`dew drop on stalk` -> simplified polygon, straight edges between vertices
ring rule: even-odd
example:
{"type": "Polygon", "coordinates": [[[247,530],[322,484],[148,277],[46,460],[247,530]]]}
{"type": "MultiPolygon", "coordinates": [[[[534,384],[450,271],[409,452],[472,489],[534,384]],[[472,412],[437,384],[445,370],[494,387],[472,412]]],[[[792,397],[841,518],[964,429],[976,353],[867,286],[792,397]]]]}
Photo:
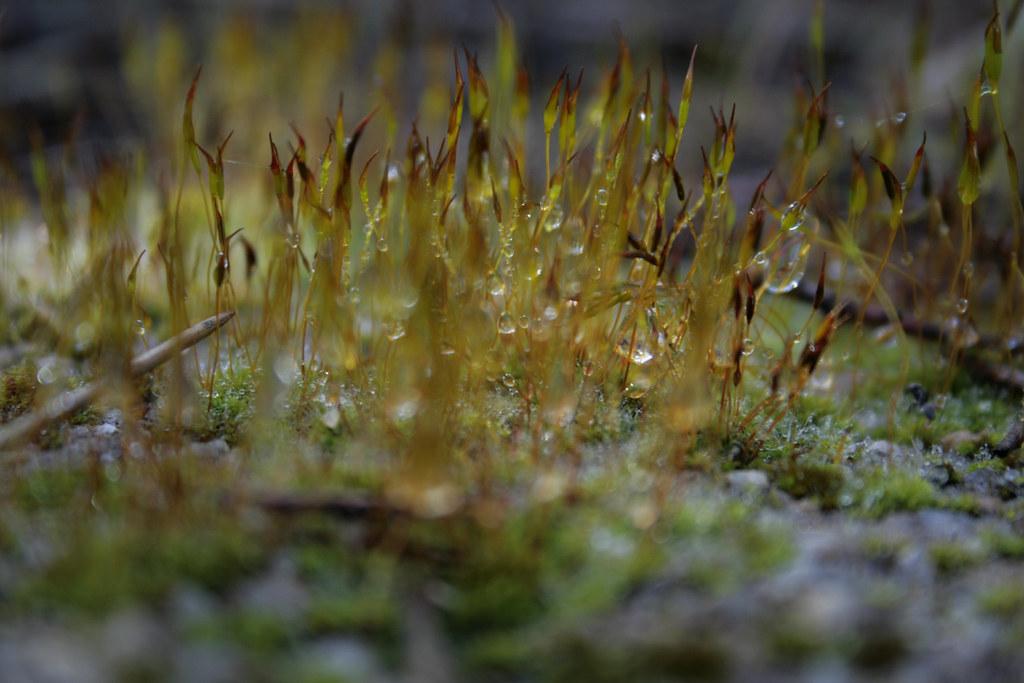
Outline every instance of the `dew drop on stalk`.
{"type": "Polygon", "coordinates": [[[524,314],[519,317],[518,322],[519,327],[525,330],[529,328],[530,321],[529,317],[525,314],[524,314]]]}
{"type": "Polygon", "coordinates": [[[764,251],[760,251],[755,254],[754,259],[753,259],[756,264],[763,267],[768,263],[768,258],[764,251]]]}
{"type": "Polygon", "coordinates": [[[514,388],[516,383],[514,377],[509,373],[503,373],[501,380],[503,385],[508,388],[514,388]]]}
{"type": "Polygon", "coordinates": [[[650,386],[648,382],[644,381],[636,381],[630,383],[626,388],[624,394],[631,399],[637,399],[641,398],[648,393],[650,386]]]}
{"type": "Polygon", "coordinates": [[[959,315],[963,315],[967,313],[969,307],[969,303],[967,298],[960,298],[957,302],[956,309],[959,315]]]}
{"type": "Polygon", "coordinates": [[[767,283],[767,290],[773,293],[785,293],[791,291],[797,287],[804,274],[810,250],[810,244],[799,231],[789,236],[784,238],[778,249],[777,266],[767,283]]]}
{"type": "Polygon", "coordinates": [[[491,274],[488,280],[488,290],[492,296],[496,297],[501,296],[505,293],[505,285],[501,278],[496,274],[491,274]]]}
{"type": "Polygon", "coordinates": [[[783,230],[796,231],[803,227],[805,219],[805,209],[797,202],[793,202],[785,210],[781,218],[781,225],[783,230]]]}
{"type": "Polygon", "coordinates": [[[515,324],[511,315],[507,311],[500,314],[498,321],[498,330],[501,335],[512,335],[515,331],[515,324]]]}
{"type": "Polygon", "coordinates": [[[382,253],[387,252],[389,247],[387,239],[382,236],[377,239],[376,245],[377,251],[382,253]]]}
{"type": "Polygon", "coordinates": [[[560,206],[555,205],[548,214],[544,224],[544,228],[546,232],[553,232],[558,230],[561,228],[563,220],[563,211],[560,206]]]}
{"type": "Polygon", "coordinates": [[[399,321],[390,321],[384,324],[384,331],[387,338],[391,341],[396,341],[405,336],[406,332],[404,325],[399,321]]]}
{"type": "Polygon", "coordinates": [[[603,187],[597,190],[595,198],[597,205],[603,207],[608,204],[608,190],[603,187]]]}

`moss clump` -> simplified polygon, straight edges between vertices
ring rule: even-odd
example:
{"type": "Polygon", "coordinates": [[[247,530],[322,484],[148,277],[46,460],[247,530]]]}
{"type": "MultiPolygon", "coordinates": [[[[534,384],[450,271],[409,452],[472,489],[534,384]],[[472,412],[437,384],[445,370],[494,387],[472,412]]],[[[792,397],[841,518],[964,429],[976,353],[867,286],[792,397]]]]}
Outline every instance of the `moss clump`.
{"type": "Polygon", "coordinates": [[[857,504],[864,513],[873,517],[881,517],[893,512],[902,511],[913,511],[936,506],[941,502],[937,493],[929,482],[915,475],[902,471],[887,471],[875,470],[859,484],[857,504]]]}
{"type": "Polygon", "coordinates": [[[830,463],[815,462],[805,458],[794,458],[775,470],[774,480],[777,486],[787,493],[797,498],[813,497],[825,508],[835,508],[838,504],[845,477],[841,467],[830,463]]]}
{"type": "Polygon", "coordinates": [[[254,413],[254,402],[256,387],[256,379],[251,371],[242,369],[217,374],[212,393],[203,391],[202,398],[207,407],[193,431],[193,436],[200,441],[206,441],[216,438],[223,438],[229,446],[236,446],[241,440],[247,423],[254,413]]]}
{"type": "Polygon", "coordinates": [[[313,633],[350,632],[358,632],[384,636],[396,635],[400,616],[397,607],[391,596],[385,593],[370,592],[363,594],[347,594],[319,598],[312,602],[306,616],[308,630],[313,633]]]}
{"type": "Polygon", "coordinates": [[[85,480],[81,472],[61,467],[62,468],[38,468],[27,472],[17,481],[14,489],[15,499],[20,508],[27,511],[58,510],[70,505],[77,494],[82,491],[85,480]]]}
{"type": "Polygon", "coordinates": [[[978,564],[982,558],[978,552],[960,543],[952,542],[934,543],[929,549],[931,560],[937,571],[943,574],[955,574],[978,564]]]}
{"type": "Polygon", "coordinates": [[[33,405],[38,388],[35,366],[31,362],[24,361],[4,371],[0,381],[0,423],[6,422],[28,411],[33,405]]]}
{"type": "Polygon", "coordinates": [[[263,654],[272,653],[282,649],[294,641],[298,634],[295,629],[278,615],[260,610],[242,610],[213,618],[190,626],[188,635],[194,639],[233,642],[252,652],[263,654]]]}
{"type": "Polygon", "coordinates": [[[1017,582],[1000,584],[986,589],[979,593],[977,600],[977,605],[980,612],[989,616],[1001,619],[1020,619],[1024,612],[1024,586],[1017,582]]]}
{"type": "Polygon", "coordinates": [[[64,555],[23,588],[20,597],[25,605],[65,606],[91,613],[101,613],[136,600],[153,601],[162,598],[179,582],[192,582],[214,591],[220,591],[261,564],[263,553],[256,538],[240,529],[234,520],[222,520],[212,523],[208,519],[202,526],[168,522],[167,527],[145,528],[138,524],[107,529],[80,529],[71,536],[76,540],[64,555]]]}
{"type": "Polygon", "coordinates": [[[1011,560],[1020,560],[1024,559],[1024,536],[1012,533],[996,532],[989,532],[983,536],[983,541],[989,552],[998,557],[1011,560]]]}

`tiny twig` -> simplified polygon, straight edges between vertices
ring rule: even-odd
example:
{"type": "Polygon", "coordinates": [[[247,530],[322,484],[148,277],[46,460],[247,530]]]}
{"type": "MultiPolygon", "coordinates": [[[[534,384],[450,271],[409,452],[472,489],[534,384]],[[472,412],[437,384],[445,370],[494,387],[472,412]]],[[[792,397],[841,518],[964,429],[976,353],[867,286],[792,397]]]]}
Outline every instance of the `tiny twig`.
{"type": "Polygon", "coordinates": [[[270,512],[288,515],[307,513],[321,513],[344,518],[362,518],[376,516],[409,515],[407,510],[383,500],[341,493],[320,493],[264,492],[242,496],[242,500],[270,512]]]}
{"type": "MultiPolygon", "coordinates": [[[[31,438],[49,424],[66,418],[90,403],[100,394],[104,384],[99,380],[56,396],[38,410],[15,419],[0,430],[0,451],[14,447],[31,438]]],[[[227,311],[203,320],[174,337],[135,357],[130,364],[130,376],[135,377],[147,374],[168,360],[177,352],[190,348],[228,322],[234,315],[234,311],[227,311]]]]}

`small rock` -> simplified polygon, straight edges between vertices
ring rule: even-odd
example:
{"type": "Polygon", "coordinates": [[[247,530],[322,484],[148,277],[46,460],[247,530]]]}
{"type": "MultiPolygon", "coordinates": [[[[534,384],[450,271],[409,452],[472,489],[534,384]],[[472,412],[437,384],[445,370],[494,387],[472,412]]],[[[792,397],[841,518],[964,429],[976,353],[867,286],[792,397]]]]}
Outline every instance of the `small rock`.
{"type": "Polygon", "coordinates": [[[732,489],[743,492],[747,492],[758,493],[767,490],[769,486],[769,480],[768,476],[764,471],[753,469],[737,470],[729,472],[726,476],[727,482],[732,489]]]}
{"type": "Polygon", "coordinates": [[[195,442],[191,444],[191,449],[194,455],[201,458],[209,458],[214,459],[219,458],[228,453],[230,449],[226,441],[222,438],[218,438],[207,442],[195,442]]]}
{"type": "Polygon", "coordinates": [[[160,662],[161,654],[168,651],[169,635],[154,616],[139,608],[129,608],[116,613],[109,618],[103,626],[101,633],[101,649],[107,661],[117,671],[147,671],[156,674],[162,666],[160,662]]]}
{"type": "Polygon", "coordinates": [[[299,657],[301,661],[315,665],[317,672],[337,676],[343,680],[364,681],[382,680],[382,668],[374,652],[363,642],[351,637],[331,637],[314,641],[302,651],[299,657]]]}
{"type": "Polygon", "coordinates": [[[308,592],[299,579],[294,564],[286,557],[280,557],[268,572],[262,576],[246,582],[239,589],[236,596],[238,603],[246,609],[274,614],[285,620],[294,620],[300,618],[306,611],[309,601],[308,592]]]}
{"type": "Polygon", "coordinates": [[[1019,487],[1015,482],[1008,480],[1003,473],[990,468],[980,468],[966,474],[963,479],[964,487],[969,491],[977,494],[995,496],[1005,500],[1016,498],[1019,494],[1019,487]]]}

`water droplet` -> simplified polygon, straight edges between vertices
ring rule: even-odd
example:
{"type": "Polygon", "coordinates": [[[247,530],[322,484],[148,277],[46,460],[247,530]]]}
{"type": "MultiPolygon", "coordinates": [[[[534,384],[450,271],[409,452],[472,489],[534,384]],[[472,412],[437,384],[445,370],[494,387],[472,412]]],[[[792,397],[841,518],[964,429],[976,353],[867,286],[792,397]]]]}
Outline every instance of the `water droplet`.
{"type": "Polygon", "coordinates": [[[514,388],[516,383],[514,377],[509,373],[503,373],[501,380],[503,385],[508,388],[514,388]]]}
{"type": "Polygon", "coordinates": [[[914,260],[914,255],[910,252],[904,252],[901,257],[901,263],[906,267],[911,266],[914,260]]]}
{"type": "Polygon", "coordinates": [[[340,422],[341,413],[337,407],[331,407],[325,411],[321,417],[321,421],[327,428],[332,430],[336,428],[340,422]]]}
{"type": "Polygon", "coordinates": [[[376,245],[377,251],[382,253],[387,252],[389,247],[387,239],[383,235],[377,239],[376,245]]]}
{"type": "Polygon", "coordinates": [[[53,369],[53,363],[48,362],[41,365],[37,371],[36,378],[39,383],[44,384],[51,384],[57,379],[53,369]]]}
{"type": "Polygon", "coordinates": [[[496,274],[492,274],[488,280],[488,289],[491,295],[495,297],[502,296],[505,292],[505,285],[501,278],[496,274]]]}
{"type": "Polygon", "coordinates": [[[956,308],[958,314],[963,315],[967,313],[969,306],[969,302],[967,298],[960,298],[957,303],[956,308]]]}
{"type": "Polygon", "coordinates": [[[845,127],[846,123],[845,118],[841,115],[836,115],[834,118],[834,124],[836,128],[841,129],[845,127]]]}
{"type": "Polygon", "coordinates": [[[656,355],[648,348],[642,344],[633,342],[629,339],[623,339],[616,348],[616,352],[623,357],[628,359],[633,363],[640,366],[647,365],[656,355]]]}
{"type": "Polygon", "coordinates": [[[763,266],[767,265],[768,261],[767,255],[764,251],[760,251],[755,254],[753,261],[758,265],[763,267],[763,266]]]}
{"type": "Polygon", "coordinates": [[[396,321],[389,321],[384,324],[384,332],[387,338],[391,341],[396,341],[405,336],[406,330],[403,324],[399,321],[395,320],[396,321]]]}
{"type": "Polygon", "coordinates": [[[530,321],[529,317],[525,314],[524,314],[519,317],[518,322],[519,327],[525,330],[529,328],[530,321]]]}
{"type": "Polygon", "coordinates": [[[805,220],[805,208],[797,202],[793,202],[785,210],[781,218],[781,225],[783,230],[796,231],[803,227],[805,220]]]}
{"type": "Polygon", "coordinates": [[[515,325],[512,316],[507,311],[500,314],[498,322],[498,330],[501,335],[512,335],[515,331],[515,325]]]}
{"type": "Polygon", "coordinates": [[[624,392],[625,396],[631,399],[638,399],[643,397],[650,391],[652,384],[649,378],[644,377],[640,377],[629,383],[624,392]]]}
{"type": "Polygon", "coordinates": [[[554,321],[558,316],[558,311],[556,307],[552,305],[546,306],[543,312],[543,316],[546,320],[550,321],[554,321]]]}
{"type": "Polygon", "coordinates": [[[785,237],[777,248],[776,269],[771,273],[767,286],[768,291],[775,293],[785,293],[791,291],[797,287],[805,271],[810,250],[810,244],[804,237],[802,233],[798,232],[785,237]]]}
{"type": "Polygon", "coordinates": [[[549,212],[545,221],[544,228],[546,232],[553,232],[558,230],[561,228],[563,220],[563,211],[561,207],[556,205],[549,212]]]}
{"type": "Polygon", "coordinates": [[[407,396],[400,397],[391,404],[388,410],[390,418],[395,422],[403,422],[412,419],[419,412],[420,402],[420,397],[416,392],[407,396]]]}
{"type": "Polygon", "coordinates": [[[891,119],[897,124],[903,124],[907,117],[907,112],[901,111],[895,114],[891,119]]]}
{"type": "Polygon", "coordinates": [[[299,369],[295,360],[289,354],[281,354],[274,360],[274,372],[279,381],[284,384],[288,385],[293,383],[299,374],[299,369]]]}
{"type": "Polygon", "coordinates": [[[597,190],[595,198],[597,205],[603,207],[608,204],[608,190],[605,188],[601,188],[597,190]]]}

